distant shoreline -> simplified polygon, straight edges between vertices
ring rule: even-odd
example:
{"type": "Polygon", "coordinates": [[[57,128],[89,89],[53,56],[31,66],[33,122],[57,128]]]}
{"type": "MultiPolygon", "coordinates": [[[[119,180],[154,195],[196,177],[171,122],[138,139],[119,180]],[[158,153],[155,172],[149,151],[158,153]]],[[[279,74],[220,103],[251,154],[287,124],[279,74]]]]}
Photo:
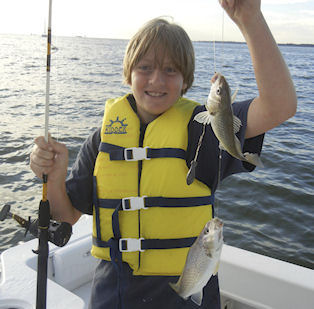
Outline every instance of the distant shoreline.
{"type": "MultiPolygon", "coordinates": [[[[300,43],[301,44],[295,43],[277,43],[277,45],[282,46],[288,46],[305,47],[314,47],[314,44],[300,43]]],[[[215,41],[215,42],[216,43],[222,43],[239,44],[246,44],[245,42],[229,41],[215,41]]],[[[214,42],[212,41],[197,40],[193,42],[202,43],[214,42]]]]}
{"type": "MultiPolygon", "coordinates": [[[[66,37],[70,38],[87,39],[103,39],[114,40],[127,41],[130,39],[118,38],[109,38],[93,37],[78,35],[69,36],[63,35],[56,35],[56,37],[66,37]]],[[[193,42],[198,43],[211,43],[213,42],[221,44],[221,43],[238,44],[246,44],[245,42],[233,41],[224,41],[216,40],[218,41],[204,40],[192,40],[193,42]]],[[[286,46],[307,47],[314,47],[314,42],[313,44],[309,43],[276,43],[280,46],[286,46]]],[[[0,35],[18,35],[16,36],[23,35],[40,36],[44,37],[46,35],[38,34],[24,34],[4,33],[0,33],[0,35]]]]}

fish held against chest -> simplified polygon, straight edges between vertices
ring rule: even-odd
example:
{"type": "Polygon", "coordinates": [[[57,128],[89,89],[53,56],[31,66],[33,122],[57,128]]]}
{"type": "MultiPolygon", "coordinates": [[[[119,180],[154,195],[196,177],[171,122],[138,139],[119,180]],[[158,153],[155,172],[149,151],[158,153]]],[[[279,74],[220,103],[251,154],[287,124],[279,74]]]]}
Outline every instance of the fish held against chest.
{"type": "Polygon", "coordinates": [[[219,148],[226,151],[234,157],[242,161],[248,162],[256,166],[263,167],[263,164],[257,154],[249,153],[242,153],[241,144],[235,133],[239,132],[240,128],[242,124],[240,119],[233,115],[232,107],[231,106],[235,99],[237,91],[231,96],[229,85],[223,75],[216,73],[211,80],[212,84],[206,105],[206,111],[197,114],[194,118],[195,121],[206,125],[211,124],[214,133],[219,141],[219,148]]]}
{"type": "Polygon", "coordinates": [[[177,283],[169,283],[170,285],[182,298],[187,299],[191,296],[193,302],[200,306],[202,302],[203,292],[203,288],[207,283],[211,277],[211,276],[216,274],[218,270],[221,252],[223,244],[223,223],[219,218],[215,218],[206,223],[204,228],[189,250],[183,271],[177,283]]]}

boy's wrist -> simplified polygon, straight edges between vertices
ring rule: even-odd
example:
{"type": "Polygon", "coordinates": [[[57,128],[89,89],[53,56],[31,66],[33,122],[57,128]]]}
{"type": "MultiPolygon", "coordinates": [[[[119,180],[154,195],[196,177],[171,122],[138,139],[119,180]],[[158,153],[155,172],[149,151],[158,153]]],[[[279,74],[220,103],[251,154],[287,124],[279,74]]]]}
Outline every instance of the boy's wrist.
{"type": "Polygon", "coordinates": [[[54,196],[63,196],[67,195],[65,182],[63,181],[49,181],[49,178],[48,181],[48,187],[47,192],[48,190],[48,197],[49,195],[54,196]]]}
{"type": "Polygon", "coordinates": [[[241,22],[236,22],[237,25],[240,30],[244,36],[245,37],[248,35],[252,34],[250,33],[255,33],[257,30],[262,28],[266,26],[267,28],[267,24],[261,11],[258,14],[249,16],[248,17],[241,20],[241,22]]]}

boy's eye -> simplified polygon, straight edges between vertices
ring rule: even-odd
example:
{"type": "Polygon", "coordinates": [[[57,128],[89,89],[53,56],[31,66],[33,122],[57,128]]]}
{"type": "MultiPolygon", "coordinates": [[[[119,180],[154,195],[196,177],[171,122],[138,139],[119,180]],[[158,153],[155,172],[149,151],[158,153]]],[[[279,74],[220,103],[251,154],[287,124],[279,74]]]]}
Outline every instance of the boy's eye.
{"type": "Polygon", "coordinates": [[[144,72],[147,72],[152,70],[152,67],[149,65],[142,65],[138,66],[138,69],[144,72]]]}
{"type": "Polygon", "coordinates": [[[164,71],[169,74],[173,74],[176,73],[177,70],[173,67],[168,67],[164,68],[164,71]]]}

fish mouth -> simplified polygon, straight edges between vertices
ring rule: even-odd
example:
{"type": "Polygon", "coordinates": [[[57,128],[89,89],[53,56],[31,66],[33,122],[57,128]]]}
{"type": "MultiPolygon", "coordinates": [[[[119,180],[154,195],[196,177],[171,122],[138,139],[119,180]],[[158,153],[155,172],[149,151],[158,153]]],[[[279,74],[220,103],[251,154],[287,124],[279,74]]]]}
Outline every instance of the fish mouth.
{"type": "Polygon", "coordinates": [[[220,226],[223,226],[223,221],[216,217],[214,219],[216,224],[220,226]]]}
{"type": "Polygon", "coordinates": [[[221,74],[217,72],[218,73],[215,73],[211,79],[211,83],[214,84],[217,80],[218,79],[220,78],[221,74]]]}
{"type": "Polygon", "coordinates": [[[223,221],[216,217],[214,218],[209,222],[213,224],[213,228],[215,229],[219,229],[223,227],[224,224],[223,221]]]}

